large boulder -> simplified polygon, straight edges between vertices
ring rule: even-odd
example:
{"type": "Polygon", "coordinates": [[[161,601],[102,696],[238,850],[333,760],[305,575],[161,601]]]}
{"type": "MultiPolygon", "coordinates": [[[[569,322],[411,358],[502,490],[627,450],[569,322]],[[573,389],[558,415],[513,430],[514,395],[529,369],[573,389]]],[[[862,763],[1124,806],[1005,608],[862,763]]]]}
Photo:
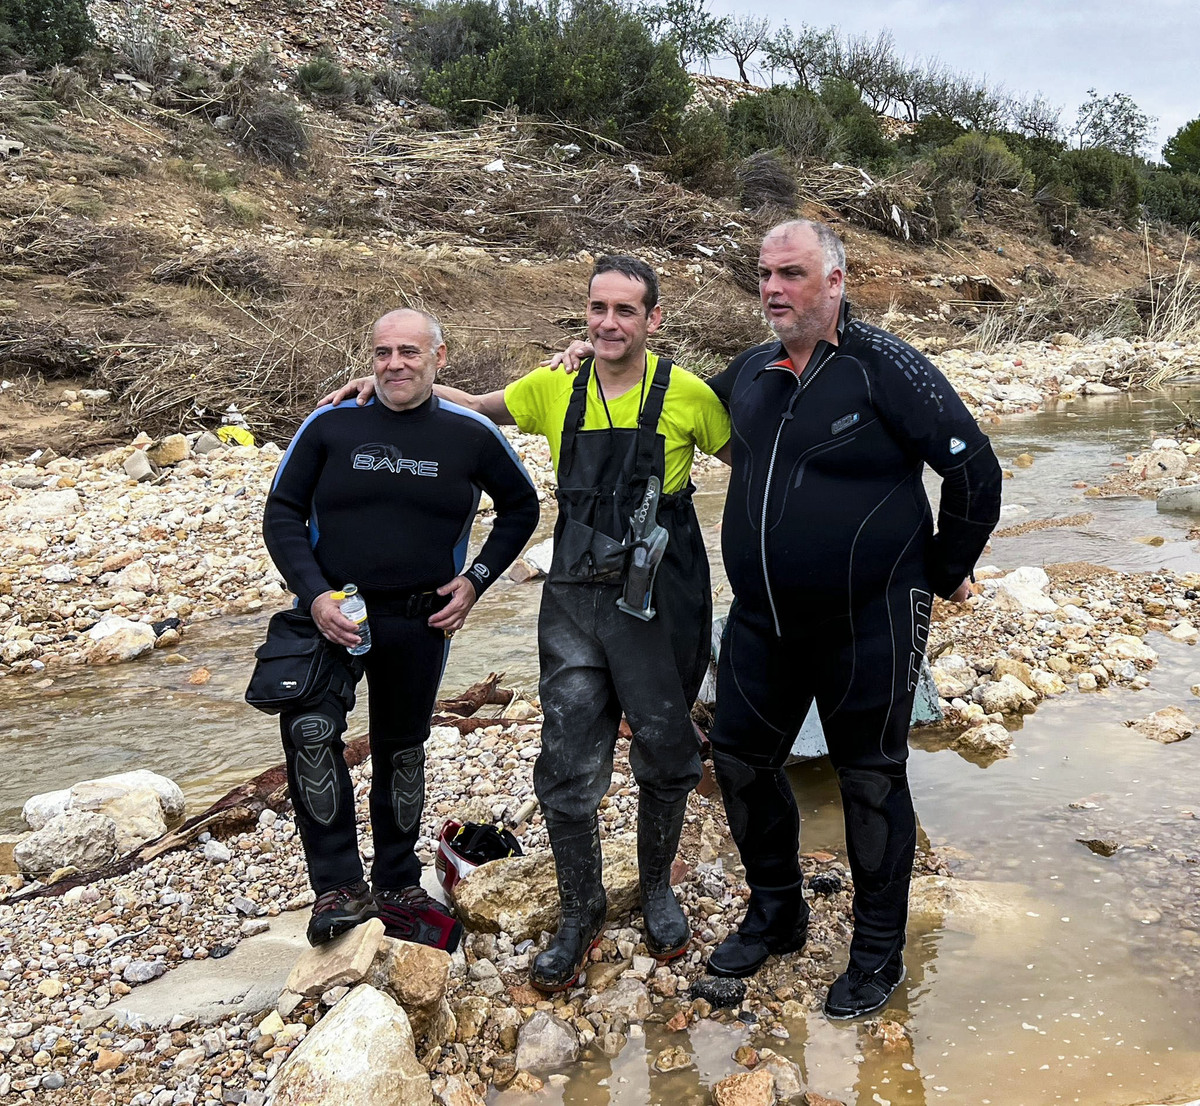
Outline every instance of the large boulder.
{"type": "Polygon", "coordinates": [[[1141,638],[1134,635],[1118,635],[1111,636],[1101,647],[1100,652],[1104,655],[1120,661],[1132,661],[1146,665],[1156,662],[1158,655],[1154,649],[1144,643],[1141,638]]]}
{"type": "Polygon", "coordinates": [[[768,1070],[756,1070],[749,1072],[737,1073],[724,1077],[712,1086],[712,1097],[714,1106],[772,1106],[775,1100],[774,1085],[774,1074],[768,1070]]]}
{"type": "Polygon", "coordinates": [[[1161,512],[1173,512],[1200,513],[1200,484],[1187,486],[1164,489],[1159,495],[1157,501],[1157,510],[1161,512]]]}
{"type": "Polygon", "coordinates": [[[1181,449],[1157,449],[1141,453],[1130,462],[1128,470],[1133,477],[1142,480],[1151,480],[1181,477],[1188,469],[1188,459],[1181,449]]]}
{"type": "MultiPolygon", "coordinates": [[[[154,840],[168,832],[158,794],[152,788],[142,788],[126,792],[106,801],[94,809],[113,820],[116,828],[116,845],[118,852],[124,854],[149,841],[154,840]]],[[[78,809],[90,809],[80,804],[78,809]]]]}
{"type": "Polygon", "coordinates": [[[1128,720],[1125,724],[1147,738],[1166,744],[1183,740],[1191,736],[1196,730],[1196,725],[1188,715],[1179,707],[1171,706],[1154,712],[1139,720],[1128,720]]]}
{"type": "Polygon", "coordinates": [[[112,819],[95,812],[69,810],[55,817],[15,846],[13,856],[22,873],[32,876],[39,876],[73,865],[83,871],[90,871],[110,862],[117,855],[117,828],[112,819]]]}
{"type": "Polygon", "coordinates": [[[1012,745],[1012,737],[1005,727],[997,723],[985,723],[968,728],[953,741],[956,748],[965,753],[992,758],[1006,757],[1012,745]]]}
{"type": "Polygon", "coordinates": [[[295,964],[287,980],[286,989],[294,994],[314,996],[338,986],[355,987],[367,979],[384,937],[384,926],[380,919],[372,918],[331,941],[306,950],[295,964]]]}
{"type": "Polygon", "coordinates": [[[118,616],[107,616],[87,631],[91,644],[87,650],[87,661],[94,664],[119,663],[134,659],[152,651],[157,637],[152,626],[146,623],[137,622],[118,616]]]}
{"type": "Polygon", "coordinates": [[[1036,702],[1038,695],[1016,677],[1007,673],[1000,679],[976,688],[975,695],[977,700],[987,714],[999,713],[1004,714],[1012,714],[1019,713],[1027,703],[1036,702]]]}
{"type": "MultiPolygon", "coordinates": [[[[458,915],[468,929],[487,932],[506,932],[516,941],[535,938],[543,931],[553,931],[557,925],[559,907],[556,874],[552,855],[548,852],[502,859],[481,865],[455,886],[453,894],[458,915]]],[[[608,898],[608,918],[613,919],[633,909],[639,900],[635,834],[626,834],[603,841],[604,883],[608,898]]]]}
{"type": "Polygon", "coordinates": [[[1049,585],[1049,578],[1042,568],[1024,565],[998,580],[993,602],[1001,609],[1018,612],[1050,613],[1057,609],[1055,602],[1044,593],[1049,585]]]}
{"type": "Polygon", "coordinates": [[[429,1076],[416,1057],[413,1032],[403,1009],[387,996],[366,984],[356,987],[322,1019],[288,1057],[269,1089],[274,1106],[312,1106],[335,1103],[339,1106],[432,1106],[432,1090],[429,1076]]]}
{"type": "Polygon", "coordinates": [[[421,944],[389,938],[384,935],[376,952],[369,979],[372,985],[388,994],[403,1007],[410,1020],[414,1033],[418,1040],[425,1038],[432,1025],[439,1019],[449,980],[451,957],[445,951],[421,944]]]}
{"type": "Polygon", "coordinates": [[[152,594],[158,591],[158,581],[151,567],[143,560],[136,560],[116,573],[109,582],[108,586],[116,590],[129,590],[147,594],[152,594]]]}
{"type": "Polygon", "coordinates": [[[169,466],[177,464],[187,458],[190,452],[186,437],[179,432],[154,443],[146,449],[146,454],[153,463],[160,466],[169,466]]]}
{"type": "Polygon", "coordinates": [[[584,1006],[585,1013],[600,1013],[610,1015],[620,1015],[631,1023],[642,1022],[653,1011],[653,1004],[645,984],[632,976],[620,979],[614,986],[607,990],[589,997],[584,1006]]]}
{"type": "Polygon", "coordinates": [[[579,1055],[579,1042],[577,1033],[570,1024],[547,1011],[537,1011],[524,1025],[519,1032],[514,1064],[518,1069],[539,1072],[559,1069],[575,1062],[579,1055]]]}
{"type": "Polygon", "coordinates": [[[45,522],[52,521],[79,513],[83,509],[79,494],[73,489],[40,491],[36,494],[23,497],[0,510],[0,525],[6,527],[15,527],[26,523],[45,522]]]}
{"type": "Polygon", "coordinates": [[[184,796],[178,785],[166,777],[145,769],[140,769],[76,783],[73,787],[35,795],[25,802],[21,815],[31,830],[39,830],[54,817],[69,810],[91,811],[106,814],[118,823],[118,837],[123,833],[134,836],[144,830],[145,834],[138,843],[160,835],[170,825],[183,817],[185,810],[184,796]],[[162,827],[151,833],[159,824],[166,822],[162,827]],[[157,814],[153,810],[154,804],[159,808],[157,814]],[[142,830],[135,828],[140,823],[142,830]]]}

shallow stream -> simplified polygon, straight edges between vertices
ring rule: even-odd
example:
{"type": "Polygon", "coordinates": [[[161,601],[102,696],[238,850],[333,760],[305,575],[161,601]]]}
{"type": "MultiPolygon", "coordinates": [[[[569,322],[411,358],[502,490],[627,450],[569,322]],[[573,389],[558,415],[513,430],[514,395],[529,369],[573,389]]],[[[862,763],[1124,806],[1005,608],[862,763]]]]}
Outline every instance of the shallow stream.
{"type": "MultiPolygon", "coordinates": [[[[1165,747],[1134,734],[1121,723],[1172,703],[1200,713],[1187,688],[1198,679],[1200,652],[1152,635],[1161,659],[1146,690],[1073,693],[1044,703],[1017,734],[1013,755],[983,770],[920,731],[912,737],[911,784],[923,832],[952,858],[956,874],[979,884],[990,905],[932,930],[913,922],[907,957],[909,975],[894,1006],[908,1013],[912,1050],[883,1052],[855,1024],[833,1025],[817,1014],[791,1025],[789,1040],[754,1040],[798,1061],[811,1088],[856,1104],[1078,1102],[1114,1106],[1200,1097],[1200,736],[1165,747]],[[1112,838],[1124,846],[1109,858],[1092,853],[1077,838],[1112,838]]],[[[29,795],[136,766],[160,771],[182,784],[192,813],[281,758],[275,722],[242,705],[241,695],[266,614],[195,624],[180,647],[190,663],[169,667],[160,653],[121,667],[62,670],[49,678],[0,682],[5,771],[0,781],[0,833],[18,830],[20,806],[29,795]],[[213,674],[207,685],[191,687],[185,678],[201,665],[213,674]]],[[[1158,514],[1152,500],[1085,498],[1074,482],[1102,483],[1112,464],[1168,432],[1200,390],[1194,385],[1154,393],[1079,400],[1044,413],[1009,418],[989,432],[1006,470],[1005,499],[1030,513],[1003,519],[1002,527],[1042,517],[1093,514],[1092,522],[996,539],[985,560],[1000,567],[1084,560],[1128,571],[1200,571],[1199,543],[1186,541],[1189,516],[1158,514]],[[1023,452],[1034,456],[1032,467],[1014,467],[1023,452]],[[1136,539],[1162,537],[1157,547],[1136,539]]],[[[616,1060],[584,1063],[539,1100],[588,1105],[708,1102],[707,1085],[737,1068],[730,1055],[753,1031],[706,1021],[679,1035],[652,1024],[616,1060]],[[695,1067],[661,1074],[650,1063],[661,1048],[681,1044],[694,1055],[695,1067]]],[[[455,640],[443,686],[458,689],[494,670],[507,672],[506,684],[536,688],[535,615],[541,587],[500,582],[455,640]]],[[[805,814],[803,849],[844,852],[836,790],[828,764],[814,761],[792,770],[793,786],[805,814]]],[[[713,558],[718,611],[730,602],[719,567],[719,521],[725,478],[720,471],[704,475],[697,501],[713,558]]],[[[517,1100],[496,1093],[496,1106],[517,1100]]]]}

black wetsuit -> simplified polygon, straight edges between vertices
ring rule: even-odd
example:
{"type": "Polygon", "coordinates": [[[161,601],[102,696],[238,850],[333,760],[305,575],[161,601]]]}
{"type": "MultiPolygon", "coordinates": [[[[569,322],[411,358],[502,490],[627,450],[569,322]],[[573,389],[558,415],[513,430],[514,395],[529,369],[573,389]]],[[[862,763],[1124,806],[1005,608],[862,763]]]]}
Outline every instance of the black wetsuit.
{"type": "Polygon", "coordinates": [[[1001,472],[988,441],[944,376],[913,348],[878,328],[842,319],[837,347],[822,342],[798,377],[779,341],[749,349],[709,383],[729,408],[733,426],[732,474],[721,529],[724,564],[735,596],[719,660],[717,713],[711,739],[730,824],[752,887],[775,889],[798,884],[798,813],[782,767],[814,697],[841,786],[850,862],[855,882],[855,934],[850,960],[871,971],[902,945],[916,824],[905,773],[909,722],[934,592],[948,598],[970,573],[999,515],[1001,472]],[[925,463],[943,478],[937,534],[921,480],[925,463]]]}
{"type": "MultiPolygon", "coordinates": [[[[373,765],[370,805],[375,854],[372,876],[376,889],[399,889],[419,883],[420,865],[413,851],[419,833],[424,791],[424,744],[448,646],[444,633],[427,626],[427,617],[448,602],[435,591],[462,572],[481,594],[517,556],[537,525],[539,509],[533,484],[503,435],[484,417],[434,397],[410,411],[396,412],[375,401],[361,408],[352,401],[318,410],[301,426],[283,459],[264,512],[264,537],[272,558],[305,611],[318,595],[354,582],[366,600],[373,647],[363,658],[370,691],[370,734],[373,765]],[[494,525],[477,558],[465,569],[467,545],[481,490],[489,494],[497,507],[494,525]]],[[[341,749],[349,705],[330,695],[319,708],[280,717],[292,798],[314,888],[318,894],[363,878],[355,827],[353,790],[341,749]]]]}

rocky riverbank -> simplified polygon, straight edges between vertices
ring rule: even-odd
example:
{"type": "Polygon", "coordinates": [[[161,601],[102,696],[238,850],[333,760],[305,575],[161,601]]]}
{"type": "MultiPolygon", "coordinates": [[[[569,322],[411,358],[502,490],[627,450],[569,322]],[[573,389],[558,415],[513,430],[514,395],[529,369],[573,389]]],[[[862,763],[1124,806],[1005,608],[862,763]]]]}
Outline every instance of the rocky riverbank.
{"type": "MultiPolygon", "coordinates": [[[[313,979],[258,1008],[211,1020],[188,1012],[152,1025],[121,1003],[139,988],[258,940],[312,900],[290,810],[265,810],[255,827],[222,840],[205,839],[126,874],[51,896],[22,899],[23,877],[4,877],[14,897],[0,901],[0,1099],[35,1102],[165,1104],[264,1103],[293,1052],[338,1002],[371,986],[409,1011],[413,1056],[435,1079],[414,1091],[452,1106],[475,1106],[492,1087],[531,1091],[564,1077],[546,1072],[590,1049],[612,1056],[653,1021],[676,1033],[702,1017],[755,1025],[755,1045],[738,1061],[761,1072],[757,1093],[779,1096],[802,1083],[794,1064],[770,1056],[769,1045],[787,1038],[791,1021],[819,1004],[848,936],[849,876],[833,855],[806,856],[815,918],[805,954],[774,961],[739,994],[722,996],[695,989],[706,954],[740,918],[745,896],[711,783],[691,797],[677,888],[698,935],[685,959],[661,968],[646,956],[636,914],[632,836],[636,791],[621,760],[601,812],[615,909],[583,989],[549,1001],[527,988],[524,972],[544,937],[553,878],[540,818],[524,827],[520,880],[466,881],[461,909],[478,927],[446,966],[442,993],[413,1007],[386,968],[400,953],[379,941],[356,976],[322,987],[313,979]],[[503,912],[501,932],[485,932],[503,912]]],[[[191,621],[283,604],[284,590],[260,544],[261,502],[281,455],[278,445],[235,446],[181,437],[141,441],[89,458],[34,458],[1,466],[0,657],[10,678],[52,679],[72,665],[126,660],[154,647],[174,649],[191,621]]],[[[979,593],[962,610],[937,603],[929,649],[943,710],[970,756],[1003,756],[1008,721],[1045,697],[1117,684],[1143,687],[1153,676],[1155,633],[1194,643],[1200,619],[1200,577],[1129,576],[1086,564],[980,573],[979,593]]],[[[431,737],[428,806],[420,852],[428,867],[443,818],[499,819],[532,792],[531,767],[540,742],[536,702],[521,723],[500,722],[466,733],[442,726],[431,737]]],[[[980,418],[1100,390],[1129,356],[1195,360],[1194,349],[1075,345],[1061,339],[998,354],[945,353],[938,359],[980,418]]],[[[1183,435],[1134,460],[1114,490],[1152,494],[1200,480],[1200,442],[1183,435]]],[[[946,893],[941,861],[927,854],[920,861],[915,909],[946,893]]],[[[551,477],[543,443],[511,435],[545,497],[551,477]]],[[[904,1028],[886,1019],[872,1030],[892,1047],[904,1047],[904,1028]]],[[[361,822],[371,770],[369,761],[354,770],[361,822]]],[[[668,1047],[653,1059],[660,1072],[687,1061],[668,1047]]]]}

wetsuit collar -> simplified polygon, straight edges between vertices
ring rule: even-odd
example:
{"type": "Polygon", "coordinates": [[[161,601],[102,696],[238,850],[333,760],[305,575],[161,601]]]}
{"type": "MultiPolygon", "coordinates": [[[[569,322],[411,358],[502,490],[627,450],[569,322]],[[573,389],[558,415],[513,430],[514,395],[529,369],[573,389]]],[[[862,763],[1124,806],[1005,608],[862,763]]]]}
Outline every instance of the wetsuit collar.
{"type": "Polygon", "coordinates": [[[818,342],[803,369],[796,369],[782,341],[778,342],[771,361],[763,368],[784,368],[794,372],[801,378],[807,370],[823,361],[832,349],[836,349],[841,343],[845,328],[850,318],[848,300],[843,295],[839,308],[836,326],[837,341],[832,343],[825,340],[818,342]]]}
{"type": "Polygon", "coordinates": [[[386,411],[389,415],[397,418],[414,419],[424,418],[436,410],[439,405],[438,397],[432,393],[427,399],[417,406],[400,411],[394,410],[381,402],[377,402],[377,397],[373,397],[369,402],[378,406],[382,411],[386,411]]]}

